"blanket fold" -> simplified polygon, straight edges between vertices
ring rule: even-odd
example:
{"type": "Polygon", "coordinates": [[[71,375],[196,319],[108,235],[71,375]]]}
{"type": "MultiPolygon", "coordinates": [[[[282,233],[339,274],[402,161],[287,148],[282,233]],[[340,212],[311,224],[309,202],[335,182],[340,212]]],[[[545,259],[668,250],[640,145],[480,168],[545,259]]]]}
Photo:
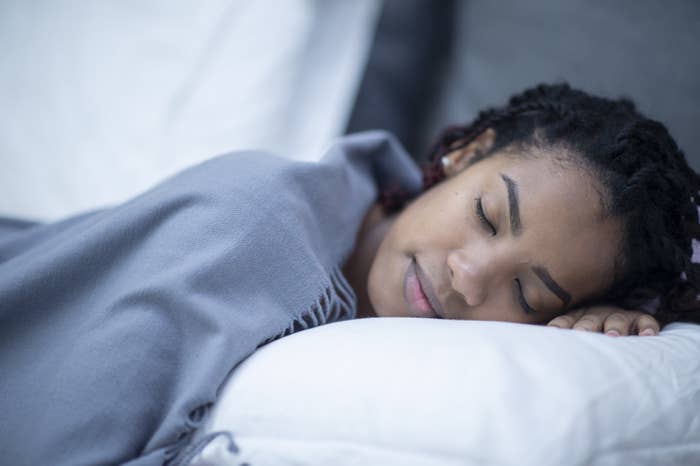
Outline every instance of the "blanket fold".
{"type": "Polygon", "coordinates": [[[0,224],[0,300],[0,458],[14,466],[45,464],[72,466],[102,464],[161,465],[175,458],[217,398],[217,391],[232,370],[261,345],[292,332],[355,316],[355,298],[340,269],[351,251],[361,220],[381,189],[395,184],[414,191],[421,187],[418,169],[392,136],[383,132],[366,132],[339,139],[318,163],[298,162],[259,152],[239,152],[218,156],[175,175],[125,203],[44,225],[5,218],[0,224]]]}

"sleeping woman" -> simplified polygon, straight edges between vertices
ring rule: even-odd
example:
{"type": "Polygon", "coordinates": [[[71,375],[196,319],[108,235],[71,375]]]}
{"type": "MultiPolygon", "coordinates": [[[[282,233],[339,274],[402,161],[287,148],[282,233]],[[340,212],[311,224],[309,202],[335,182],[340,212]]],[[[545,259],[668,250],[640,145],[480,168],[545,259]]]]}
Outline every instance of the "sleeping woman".
{"type": "Polygon", "coordinates": [[[223,155],[187,169],[123,204],[46,224],[0,218],[0,404],[0,450],[8,464],[103,464],[153,465],[176,464],[195,429],[203,422],[229,373],[260,346],[291,333],[330,322],[358,317],[388,316],[509,321],[601,332],[614,336],[658,334],[661,325],[677,320],[700,321],[698,298],[700,278],[694,247],[698,233],[698,178],[663,125],[640,114],[631,101],[599,98],[561,84],[536,86],[510,98],[506,106],[482,111],[472,123],[446,129],[433,147],[429,165],[421,172],[393,137],[378,130],[339,139],[318,163],[303,163],[251,150],[223,155]]]}
{"type": "Polygon", "coordinates": [[[434,147],[423,193],[396,215],[387,215],[403,206],[410,196],[404,192],[385,193],[383,209],[375,206],[366,217],[346,273],[359,297],[359,315],[405,316],[521,322],[592,331],[603,331],[612,336],[632,334],[653,335],[659,331],[659,322],[700,318],[696,287],[698,267],[692,260],[698,226],[698,178],[662,124],[640,116],[628,99],[613,101],[595,98],[563,85],[538,87],[513,97],[507,107],[483,111],[472,124],[448,128],[434,147]]]}

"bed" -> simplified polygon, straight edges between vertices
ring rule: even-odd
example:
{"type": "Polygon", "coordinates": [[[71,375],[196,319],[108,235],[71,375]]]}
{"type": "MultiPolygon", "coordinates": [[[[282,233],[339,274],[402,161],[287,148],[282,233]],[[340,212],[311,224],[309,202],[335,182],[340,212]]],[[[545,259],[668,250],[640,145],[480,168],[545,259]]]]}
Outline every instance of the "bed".
{"type": "MultiPolygon", "coordinates": [[[[138,5],[115,1],[94,3],[4,1],[0,18],[0,41],[6,66],[0,77],[0,91],[7,110],[0,115],[0,214],[48,221],[125,200],[178,170],[225,151],[251,147],[294,154],[319,154],[336,135],[375,127],[391,128],[420,160],[435,130],[449,121],[471,118],[481,106],[500,103],[508,94],[536,80],[565,78],[605,94],[617,94],[623,89],[642,104],[642,109],[661,114],[689,153],[696,169],[699,141],[689,122],[697,121],[699,88],[693,77],[700,67],[692,48],[697,44],[700,10],[695,2],[681,2],[676,9],[645,2],[612,6],[538,1],[530,10],[515,3],[500,11],[487,1],[460,2],[396,1],[249,0],[197,2],[152,0],[138,5]],[[578,24],[578,32],[550,47],[560,28],[518,28],[519,41],[502,39],[529,14],[550,20],[546,24],[578,24]],[[640,47],[647,43],[687,57],[669,74],[664,61],[647,75],[640,47]],[[658,19],[664,25],[651,33],[645,28],[658,19]],[[535,47],[542,52],[517,62],[535,47]],[[589,66],[598,57],[606,66],[589,66]],[[412,65],[417,74],[405,78],[412,65]],[[386,97],[378,108],[376,95],[386,97]],[[437,52],[451,46],[450,55],[437,52]]],[[[177,466],[232,465],[446,466],[467,465],[700,465],[700,325],[681,323],[669,324],[659,336],[622,338],[516,324],[388,318],[340,322],[297,333],[264,346],[230,374],[211,413],[177,461],[177,466]]]]}

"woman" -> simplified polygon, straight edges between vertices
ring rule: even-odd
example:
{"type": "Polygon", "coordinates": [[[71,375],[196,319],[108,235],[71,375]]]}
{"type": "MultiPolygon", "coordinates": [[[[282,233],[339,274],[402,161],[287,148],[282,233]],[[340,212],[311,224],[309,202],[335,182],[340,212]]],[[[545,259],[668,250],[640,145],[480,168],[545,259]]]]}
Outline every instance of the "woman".
{"type": "Polygon", "coordinates": [[[566,85],[539,86],[511,98],[507,107],[483,111],[472,124],[446,129],[430,156],[434,163],[427,171],[427,186],[437,184],[396,216],[386,216],[376,208],[366,220],[347,274],[360,292],[360,312],[366,315],[433,317],[543,323],[558,327],[604,332],[613,336],[632,334],[653,335],[659,331],[658,319],[664,323],[680,319],[698,320],[697,265],[691,261],[697,226],[698,177],[663,126],[640,115],[629,100],[613,101],[591,97],[566,85]],[[657,310],[656,319],[640,309],[657,310]]]}
{"type": "Polygon", "coordinates": [[[217,157],[182,172],[124,204],[45,225],[8,220],[0,223],[0,392],[0,451],[11,464],[103,464],[158,465],[175,463],[194,430],[206,416],[228,374],[259,346],[298,330],[357,316],[402,316],[502,320],[605,331],[611,334],[656,334],[659,322],[697,318],[697,265],[691,261],[697,216],[698,179],[662,125],[639,115],[630,101],[598,99],[564,85],[540,86],[513,97],[506,107],[484,111],[470,126],[449,128],[437,143],[423,186],[419,170],[391,136],[377,131],[341,138],[318,164],[301,163],[251,151],[217,157]]]}

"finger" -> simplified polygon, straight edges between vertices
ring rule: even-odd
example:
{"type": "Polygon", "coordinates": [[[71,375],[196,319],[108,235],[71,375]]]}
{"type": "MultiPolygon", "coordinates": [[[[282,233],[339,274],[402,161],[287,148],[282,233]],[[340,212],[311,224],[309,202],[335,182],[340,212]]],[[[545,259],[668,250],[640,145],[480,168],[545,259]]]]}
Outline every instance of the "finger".
{"type": "Polygon", "coordinates": [[[606,335],[613,336],[625,336],[629,334],[629,330],[631,322],[630,321],[626,314],[618,312],[614,312],[606,318],[603,326],[603,330],[606,335]]]}
{"type": "Polygon", "coordinates": [[[547,326],[551,326],[565,329],[569,329],[573,326],[576,321],[573,316],[566,315],[562,315],[555,318],[548,323],[547,326]]]}
{"type": "Polygon", "coordinates": [[[649,336],[658,335],[660,330],[660,326],[657,320],[652,316],[647,314],[641,313],[635,320],[633,324],[634,333],[635,333],[641,336],[649,336]]]}
{"type": "Polygon", "coordinates": [[[603,323],[605,319],[605,315],[599,314],[587,314],[582,317],[571,327],[575,330],[579,330],[593,332],[601,332],[603,328],[603,323]]]}
{"type": "Polygon", "coordinates": [[[551,320],[547,325],[566,329],[571,329],[576,322],[584,312],[582,308],[581,310],[572,311],[568,313],[558,316],[551,320]]]}

